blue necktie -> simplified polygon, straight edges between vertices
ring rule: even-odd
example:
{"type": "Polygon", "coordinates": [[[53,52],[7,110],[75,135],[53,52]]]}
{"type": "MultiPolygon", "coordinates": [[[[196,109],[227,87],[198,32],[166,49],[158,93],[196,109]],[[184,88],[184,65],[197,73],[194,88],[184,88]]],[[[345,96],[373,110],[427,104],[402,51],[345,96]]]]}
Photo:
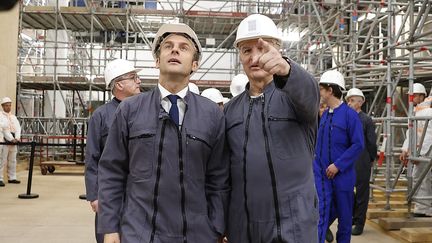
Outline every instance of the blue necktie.
{"type": "Polygon", "coordinates": [[[177,99],[181,98],[180,97],[176,95],[169,95],[166,97],[170,100],[171,104],[171,107],[169,111],[169,114],[171,118],[178,127],[179,125],[179,110],[177,104],[177,99]]]}

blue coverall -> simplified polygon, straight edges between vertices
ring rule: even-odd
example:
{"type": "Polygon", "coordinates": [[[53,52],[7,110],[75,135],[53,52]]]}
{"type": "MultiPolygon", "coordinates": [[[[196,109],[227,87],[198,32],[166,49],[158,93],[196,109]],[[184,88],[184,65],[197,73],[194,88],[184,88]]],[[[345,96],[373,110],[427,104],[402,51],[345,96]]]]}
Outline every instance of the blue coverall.
{"type": "Polygon", "coordinates": [[[353,192],[356,179],[354,164],[364,148],[364,141],[362,124],[357,113],[346,104],[343,103],[331,112],[327,109],[324,113],[320,121],[316,146],[314,165],[315,184],[317,189],[319,200],[319,208],[320,218],[318,228],[319,242],[324,243],[326,231],[331,222],[338,218],[338,230],[336,236],[337,243],[350,243],[352,224],[353,200],[354,197],[353,192]],[[326,168],[333,163],[340,170],[333,179],[328,179],[326,175],[326,168]]]}

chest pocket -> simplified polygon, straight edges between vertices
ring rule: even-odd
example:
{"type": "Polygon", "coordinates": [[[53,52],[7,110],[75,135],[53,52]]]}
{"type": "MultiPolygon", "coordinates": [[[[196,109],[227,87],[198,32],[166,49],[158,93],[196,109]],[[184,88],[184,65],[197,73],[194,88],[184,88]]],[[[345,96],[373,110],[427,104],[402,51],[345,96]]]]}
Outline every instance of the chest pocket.
{"type": "Polygon", "coordinates": [[[332,126],[331,127],[331,135],[333,140],[334,138],[334,143],[339,144],[348,144],[349,140],[347,139],[349,138],[348,133],[347,127],[344,121],[340,121],[336,122],[333,122],[332,126]]]}
{"type": "Polygon", "coordinates": [[[141,130],[131,131],[128,139],[129,141],[129,146],[130,174],[134,177],[138,179],[146,179],[150,178],[152,174],[155,161],[155,135],[156,131],[151,129],[143,129],[141,130]]]}
{"type": "Polygon", "coordinates": [[[276,155],[283,159],[287,157],[295,155],[304,150],[307,149],[305,141],[305,133],[303,127],[299,123],[294,113],[289,106],[285,105],[285,106],[278,110],[271,110],[267,116],[267,120],[271,136],[272,145],[277,151],[276,155]]]}
{"type": "Polygon", "coordinates": [[[210,137],[207,133],[198,130],[192,129],[186,129],[186,157],[185,170],[186,174],[187,174],[193,178],[198,178],[203,179],[205,176],[206,164],[209,159],[211,155],[212,147],[212,143],[210,137]]]}

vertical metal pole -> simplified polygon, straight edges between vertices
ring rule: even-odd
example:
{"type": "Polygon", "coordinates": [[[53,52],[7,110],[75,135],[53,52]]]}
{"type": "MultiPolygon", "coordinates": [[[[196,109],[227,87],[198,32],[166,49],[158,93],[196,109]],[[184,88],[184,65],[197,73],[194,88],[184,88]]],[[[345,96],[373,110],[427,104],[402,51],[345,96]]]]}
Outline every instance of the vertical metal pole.
{"type": "Polygon", "coordinates": [[[23,199],[32,199],[37,198],[40,196],[37,194],[31,193],[32,178],[34,162],[35,149],[36,143],[37,142],[33,141],[31,143],[31,150],[30,157],[29,168],[27,184],[27,192],[24,194],[20,194],[19,193],[18,198],[23,199]]]}
{"type": "Polygon", "coordinates": [[[77,140],[76,142],[77,138],[77,124],[74,124],[73,127],[73,161],[76,161],[76,150],[77,140]]]}
{"type": "MultiPolygon", "coordinates": [[[[357,34],[358,18],[357,9],[357,5],[356,0],[352,7],[353,12],[351,18],[351,27],[350,25],[352,41],[351,44],[351,50],[353,54],[354,55],[351,56],[356,57],[357,51],[357,39],[358,41],[357,34]]],[[[351,70],[352,78],[352,88],[356,88],[356,63],[355,58],[353,58],[351,70]]]]}
{"type": "MultiPolygon", "coordinates": [[[[412,118],[414,108],[413,99],[413,93],[414,73],[414,69],[413,65],[414,59],[414,51],[411,47],[409,50],[409,78],[408,76],[409,84],[409,96],[408,123],[409,145],[410,154],[416,153],[416,143],[413,126],[414,121],[409,118],[412,118]]],[[[409,162],[407,168],[407,180],[408,184],[407,189],[407,196],[412,190],[412,185],[413,181],[412,172],[412,163],[409,162]]],[[[414,23],[414,10],[415,12],[414,1],[416,0],[410,0],[409,4],[410,4],[409,20],[410,28],[412,28],[414,23]]],[[[407,200],[408,208],[408,213],[412,212],[411,211],[412,199],[407,200]]],[[[413,44],[414,40],[412,37],[409,41],[410,44],[413,44]]],[[[413,31],[415,30],[410,30],[413,31]]]]}
{"type": "Polygon", "coordinates": [[[385,193],[386,201],[385,209],[390,211],[391,207],[390,205],[391,185],[391,181],[390,181],[392,173],[391,169],[392,153],[392,149],[390,139],[391,141],[391,125],[392,103],[392,83],[391,60],[391,46],[393,42],[392,33],[392,28],[393,22],[391,16],[393,13],[393,9],[392,0],[388,0],[388,19],[387,17],[388,23],[388,32],[387,30],[388,37],[388,41],[387,46],[388,44],[387,56],[386,61],[387,59],[387,87],[386,110],[387,118],[385,121],[384,137],[388,140],[386,144],[385,152],[386,172],[386,189],[385,193]]]}

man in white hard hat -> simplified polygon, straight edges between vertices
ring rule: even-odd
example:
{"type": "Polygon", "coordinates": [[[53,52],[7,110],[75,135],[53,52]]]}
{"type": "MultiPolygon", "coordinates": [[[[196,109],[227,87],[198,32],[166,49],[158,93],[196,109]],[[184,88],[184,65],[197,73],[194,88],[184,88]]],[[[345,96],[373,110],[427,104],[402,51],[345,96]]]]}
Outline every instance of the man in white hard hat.
{"type": "Polygon", "coordinates": [[[225,230],[225,210],[228,204],[229,184],[229,172],[228,161],[224,157],[225,125],[223,113],[214,102],[192,92],[188,88],[190,75],[197,70],[202,53],[200,42],[192,29],[184,24],[163,24],[158,31],[152,46],[152,51],[157,67],[160,71],[158,86],[154,89],[123,101],[117,110],[99,166],[99,232],[105,233],[105,243],[120,242],[178,243],[216,242],[225,230]]]}
{"type": "MultiPolygon", "coordinates": [[[[107,63],[104,74],[107,89],[111,91],[113,95],[113,99],[107,103],[97,108],[90,118],[88,125],[87,140],[85,162],[85,172],[86,198],[90,203],[92,210],[96,213],[95,226],[97,230],[98,196],[98,166],[101,155],[104,149],[108,133],[114,118],[115,111],[121,102],[126,98],[140,93],[140,85],[141,81],[138,75],[139,69],[135,68],[132,62],[121,59],[116,59],[107,63]]],[[[98,243],[103,243],[103,234],[98,234],[96,229],[95,236],[98,243]]]]}
{"type": "Polygon", "coordinates": [[[226,102],[226,98],[224,98],[222,94],[218,89],[214,88],[208,88],[203,91],[201,95],[209,99],[214,102],[219,106],[221,110],[223,110],[224,104],[225,100],[226,102]]]}
{"type": "Polygon", "coordinates": [[[365,147],[360,156],[355,163],[356,179],[354,205],[352,235],[361,235],[364,228],[369,199],[369,192],[370,188],[369,183],[372,165],[377,155],[377,146],[376,141],[377,139],[375,131],[375,126],[372,120],[361,108],[365,101],[365,97],[362,91],[357,88],[352,88],[347,93],[345,98],[349,106],[357,112],[362,123],[365,147]]]}
{"type": "MultiPolygon", "coordinates": [[[[315,150],[315,157],[313,166],[314,170],[315,182],[319,198],[319,215],[320,213],[318,228],[319,243],[324,243],[327,237],[326,234],[332,234],[326,230],[337,217],[338,220],[338,230],[336,236],[337,243],[349,243],[351,239],[352,220],[355,178],[355,162],[364,148],[364,142],[362,125],[357,113],[345,103],[341,100],[342,96],[342,92],[345,88],[345,81],[343,75],[339,72],[335,70],[323,72],[319,82],[321,99],[327,104],[328,108],[323,114],[320,120],[315,150]]],[[[333,241],[332,236],[328,241],[333,241]]]]}
{"type": "MultiPolygon", "coordinates": [[[[414,83],[413,86],[413,95],[412,99],[413,105],[415,108],[416,106],[424,101],[427,95],[426,89],[425,88],[422,84],[418,83],[414,83]]],[[[405,139],[402,147],[402,151],[400,156],[400,160],[405,164],[407,164],[408,160],[407,161],[408,153],[408,148],[409,142],[408,135],[408,131],[407,129],[406,135],[406,139],[405,139]]]]}
{"type": "MultiPolygon", "coordinates": [[[[411,164],[413,165],[412,170],[413,183],[421,183],[417,191],[414,195],[414,197],[421,197],[423,198],[432,196],[432,172],[429,170],[421,182],[419,181],[422,174],[428,167],[426,162],[414,160],[410,160],[411,164]]],[[[415,116],[424,117],[432,116],[432,110],[431,106],[432,100],[432,96],[430,95],[426,98],[427,93],[425,87],[419,83],[414,83],[413,88],[413,100],[415,116]]],[[[419,156],[422,157],[426,157],[430,156],[429,151],[432,146],[432,124],[430,120],[426,128],[425,127],[425,121],[419,120],[417,124],[417,142],[419,143],[424,130],[426,129],[424,137],[419,156]]],[[[413,217],[432,217],[432,199],[421,199],[414,203],[413,217]]],[[[405,140],[402,147],[402,152],[400,156],[401,161],[403,162],[405,166],[409,166],[408,162],[409,148],[409,134],[407,129],[405,140]]],[[[417,144],[417,148],[421,144],[417,144]]]]}
{"type": "Polygon", "coordinates": [[[21,136],[21,128],[18,120],[16,116],[11,113],[12,104],[12,100],[8,97],[4,97],[1,101],[1,105],[3,110],[0,114],[0,119],[1,123],[5,124],[3,129],[3,134],[6,142],[9,142],[10,144],[2,146],[2,150],[0,154],[1,155],[0,162],[0,186],[5,186],[3,180],[3,169],[7,164],[8,172],[8,183],[13,184],[18,184],[21,182],[17,180],[16,169],[16,165],[17,161],[16,159],[17,151],[17,147],[16,143],[20,142],[21,136]]]}
{"type": "Polygon", "coordinates": [[[249,81],[245,91],[231,99],[225,106],[227,142],[229,146],[231,170],[231,182],[232,186],[227,235],[228,241],[245,243],[264,242],[317,242],[317,229],[318,207],[312,167],[314,142],[318,116],[319,96],[318,85],[314,78],[298,64],[291,60],[282,56],[279,51],[282,41],[275,23],[268,17],[258,14],[253,14],[242,20],[238,28],[234,45],[238,50],[241,63],[249,81]]]}

